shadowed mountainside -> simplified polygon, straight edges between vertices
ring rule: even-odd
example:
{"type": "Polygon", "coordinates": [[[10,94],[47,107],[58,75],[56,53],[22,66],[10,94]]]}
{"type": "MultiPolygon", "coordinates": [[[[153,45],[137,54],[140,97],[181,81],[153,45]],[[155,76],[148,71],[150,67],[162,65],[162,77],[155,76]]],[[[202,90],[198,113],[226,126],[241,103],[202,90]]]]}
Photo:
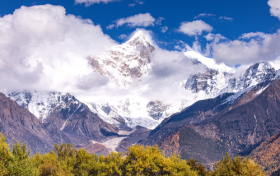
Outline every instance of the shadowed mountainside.
{"type": "Polygon", "coordinates": [[[184,111],[168,119],[162,127],[151,132],[151,135],[147,138],[158,140],[153,135],[160,132],[161,137],[157,143],[162,150],[169,154],[173,152],[181,155],[185,159],[192,157],[205,164],[209,164],[220,159],[227,152],[235,156],[238,155],[246,156],[268,138],[280,132],[280,120],[279,116],[280,110],[280,80],[278,79],[272,83],[268,88],[266,84],[260,85],[254,89],[246,93],[233,104],[214,114],[212,110],[213,106],[207,112],[212,113],[210,117],[201,122],[183,126],[174,130],[169,133],[163,133],[166,125],[170,126],[177,121],[182,123],[192,115],[201,115],[205,116],[205,111],[199,111],[199,108],[194,108],[204,101],[205,105],[210,106],[215,99],[198,102],[184,111]],[[258,94],[259,90],[264,90],[262,93],[258,94]]]}
{"type": "Polygon", "coordinates": [[[32,153],[41,152],[47,152],[53,149],[53,141],[48,132],[45,128],[43,124],[32,114],[27,110],[23,108],[16,103],[5,96],[4,94],[0,93],[0,129],[7,137],[7,142],[10,144],[14,143],[15,140],[20,140],[27,143],[27,144],[31,149],[32,153]]]}
{"type": "Polygon", "coordinates": [[[44,121],[44,123],[51,123],[56,125],[60,130],[69,135],[75,136],[79,136],[88,138],[92,140],[96,140],[98,141],[112,135],[117,135],[119,129],[113,125],[103,121],[98,115],[90,111],[90,109],[83,103],[82,103],[73,96],[67,94],[64,96],[62,96],[62,103],[55,107],[52,111],[44,121]]]}

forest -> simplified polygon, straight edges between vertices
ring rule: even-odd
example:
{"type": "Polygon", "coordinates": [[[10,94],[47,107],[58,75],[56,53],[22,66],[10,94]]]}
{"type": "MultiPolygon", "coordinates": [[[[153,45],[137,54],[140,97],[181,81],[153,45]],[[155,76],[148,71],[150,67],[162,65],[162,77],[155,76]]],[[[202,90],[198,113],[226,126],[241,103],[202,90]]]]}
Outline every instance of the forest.
{"type": "Polygon", "coordinates": [[[167,157],[159,150],[157,146],[147,147],[136,145],[130,147],[126,153],[122,153],[112,152],[107,156],[92,154],[81,148],[75,149],[72,144],[68,144],[64,143],[60,145],[55,144],[53,151],[43,154],[38,153],[34,155],[31,155],[26,144],[22,144],[21,141],[16,141],[10,149],[5,137],[1,132],[0,137],[0,175],[3,176],[59,176],[89,176],[87,175],[99,176],[170,176],[233,176],[237,175],[242,176],[265,176],[265,173],[260,166],[253,161],[247,158],[243,158],[239,156],[234,158],[228,154],[225,155],[222,160],[213,164],[213,169],[208,171],[205,166],[204,166],[193,159],[185,160],[180,159],[180,156],[172,155],[174,156],[167,157]]]}

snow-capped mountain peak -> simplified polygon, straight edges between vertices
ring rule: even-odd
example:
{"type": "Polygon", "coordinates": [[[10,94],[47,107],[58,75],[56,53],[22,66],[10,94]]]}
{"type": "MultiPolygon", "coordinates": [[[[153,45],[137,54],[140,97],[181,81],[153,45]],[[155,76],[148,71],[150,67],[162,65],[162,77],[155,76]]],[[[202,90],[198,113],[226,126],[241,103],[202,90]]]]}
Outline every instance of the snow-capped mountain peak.
{"type": "Polygon", "coordinates": [[[124,43],[124,44],[113,46],[107,49],[107,51],[101,55],[96,57],[88,57],[89,63],[95,71],[100,73],[102,75],[109,77],[116,82],[121,86],[129,86],[133,79],[141,79],[141,77],[147,75],[152,67],[152,62],[150,58],[150,54],[156,49],[151,43],[148,37],[140,30],[134,34],[131,39],[124,43]]]}
{"type": "Polygon", "coordinates": [[[205,99],[212,98],[216,97],[224,93],[234,93],[234,99],[238,98],[239,96],[248,91],[255,86],[261,83],[269,84],[278,77],[277,73],[273,67],[269,64],[264,62],[260,62],[253,65],[246,69],[241,75],[237,76],[230,72],[224,72],[218,69],[213,69],[207,68],[206,72],[193,75],[183,84],[186,90],[192,92],[193,98],[187,101],[186,107],[197,101],[205,99]]]}
{"type": "Polygon", "coordinates": [[[152,41],[149,38],[142,30],[138,30],[126,43],[125,41],[125,44],[134,45],[137,43],[141,43],[147,46],[148,45],[152,45],[152,41]]]}
{"type": "Polygon", "coordinates": [[[245,71],[242,74],[238,79],[233,78],[232,81],[232,82],[236,82],[235,86],[236,86],[234,91],[239,91],[256,85],[262,82],[270,81],[276,77],[276,72],[274,68],[268,63],[264,62],[260,62],[251,66],[245,71]]]}

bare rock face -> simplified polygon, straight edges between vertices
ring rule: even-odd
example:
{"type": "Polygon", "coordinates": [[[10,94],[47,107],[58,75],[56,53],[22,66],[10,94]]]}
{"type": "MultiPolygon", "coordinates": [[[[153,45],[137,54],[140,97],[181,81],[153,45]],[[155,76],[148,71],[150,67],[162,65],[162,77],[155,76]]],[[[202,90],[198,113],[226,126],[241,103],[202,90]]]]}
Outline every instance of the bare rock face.
{"type": "Polygon", "coordinates": [[[108,49],[105,53],[100,56],[94,57],[88,57],[88,62],[96,72],[100,73],[101,75],[105,75],[110,77],[116,81],[122,86],[130,85],[133,79],[139,79],[148,73],[152,67],[152,62],[150,58],[150,54],[155,50],[155,48],[148,39],[142,31],[138,31],[130,40],[125,43],[121,45],[114,46],[108,49]]]}
{"type": "Polygon", "coordinates": [[[9,144],[14,143],[15,140],[20,140],[27,143],[27,146],[31,149],[31,153],[41,152],[43,153],[48,152],[53,149],[53,145],[54,143],[50,136],[49,137],[49,132],[45,129],[44,125],[32,114],[27,110],[18,105],[18,104],[5,96],[4,94],[0,93],[0,129],[7,137],[7,141],[9,144]]]}

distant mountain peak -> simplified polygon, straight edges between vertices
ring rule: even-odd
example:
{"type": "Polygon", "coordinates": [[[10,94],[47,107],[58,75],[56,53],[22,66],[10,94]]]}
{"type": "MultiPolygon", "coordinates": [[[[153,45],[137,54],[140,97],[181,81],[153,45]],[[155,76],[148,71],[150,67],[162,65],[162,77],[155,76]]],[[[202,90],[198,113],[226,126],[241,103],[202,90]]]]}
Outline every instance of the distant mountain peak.
{"type": "Polygon", "coordinates": [[[139,40],[146,41],[148,40],[148,38],[142,30],[138,30],[138,31],[134,33],[134,35],[127,41],[130,42],[135,40],[139,40]]]}
{"type": "Polygon", "coordinates": [[[241,84],[243,88],[243,89],[256,85],[261,82],[271,81],[272,80],[276,79],[276,72],[274,68],[268,63],[264,62],[259,62],[257,63],[252,65],[245,71],[243,73],[239,79],[239,83],[238,87],[240,87],[241,84]]]}
{"type": "Polygon", "coordinates": [[[253,74],[257,74],[259,72],[275,71],[275,70],[269,63],[265,62],[259,62],[257,63],[256,63],[252,65],[247,69],[245,73],[251,72],[253,74]]]}
{"type": "Polygon", "coordinates": [[[153,46],[149,36],[146,35],[148,34],[145,34],[142,30],[138,30],[125,44],[131,45],[132,46],[136,46],[140,44],[147,46],[153,46]]]}

